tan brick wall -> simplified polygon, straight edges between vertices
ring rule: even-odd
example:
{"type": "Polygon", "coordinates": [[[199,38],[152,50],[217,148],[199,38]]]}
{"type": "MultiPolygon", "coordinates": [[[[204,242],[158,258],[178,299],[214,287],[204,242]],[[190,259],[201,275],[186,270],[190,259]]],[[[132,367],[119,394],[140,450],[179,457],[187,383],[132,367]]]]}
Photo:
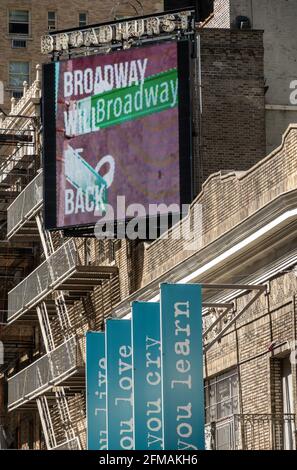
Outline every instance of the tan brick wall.
{"type": "MultiPolygon", "coordinates": [[[[294,306],[297,301],[297,278],[293,273],[289,272],[279,276],[270,283],[270,294],[260,296],[260,300],[249,309],[229,332],[223,336],[221,340],[208,351],[205,358],[205,377],[210,378],[232,368],[237,369],[239,376],[239,414],[283,414],[280,365],[280,360],[291,352],[286,342],[295,339],[297,325],[296,314],[294,314],[294,306]],[[272,341],[276,341],[276,347],[272,352],[268,349],[272,341]],[[279,291],[283,291],[280,297],[279,291]],[[284,291],[283,286],[287,287],[284,291]]],[[[270,425],[267,419],[256,424],[253,436],[251,434],[251,428],[246,424],[245,445],[250,448],[270,449],[271,445],[270,425]]],[[[73,402],[71,408],[80,438],[84,442],[85,437],[84,419],[81,409],[73,402]]],[[[90,296],[96,300],[95,313],[97,321],[94,329],[102,329],[104,324],[100,323],[104,309],[98,304],[99,290],[90,296]]],[[[251,298],[248,294],[238,300],[237,309],[241,308],[251,298]]],[[[296,392],[296,367],[293,363],[292,367],[294,388],[294,395],[296,392]]],[[[297,413],[297,403],[295,399],[293,412],[297,413]]],[[[75,308],[75,314],[79,317],[79,310],[75,308]]],[[[87,309],[82,312],[86,319],[87,309]]],[[[102,299],[103,290],[99,295],[102,299]]],[[[281,442],[282,436],[277,436],[281,442]]],[[[105,296],[111,295],[107,291],[105,296]]],[[[280,426],[276,431],[280,433],[280,426]]],[[[112,312],[108,309],[107,315],[112,312]]]]}
{"type": "MultiPolygon", "coordinates": [[[[219,342],[210,349],[205,358],[205,377],[210,378],[231,368],[237,368],[239,375],[240,414],[283,414],[280,361],[291,352],[287,343],[293,341],[296,337],[297,322],[296,317],[297,279],[293,271],[280,274],[270,281],[268,293],[261,296],[236,323],[235,327],[225,334],[219,342]],[[271,352],[269,348],[272,342],[277,346],[271,352]]],[[[208,244],[280,195],[297,187],[297,127],[293,126],[288,130],[281,147],[247,172],[240,175],[232,174],[225,178],[220,174],[213,175],[205,184],[202,192],[197,199],[204,206],[204,245],[208,244]],[[248,201],[245,206],[242,201],[248,201]]],[[[132,247],[132,265],[120,265],[120,283],[132,279],[133,289],[144,285],[164,272],[175,266],[177,258],[173,255],[179,248],[181,260],[186,255],[180,242],[158,240],[146,249],[142,243],[132,247]]],[[[272,445],[271,428],[267,417],[265,422],[260,419],[255,426],[253,436],[250,424],[246,424],[245,443],[247,448],[255,448],[269,449],[272,445]]],[[[238,298],[236,303],[238,312],[251,298],[250,294],[238,298]]],[[[296,397],[296,366],[292,364],[294,395],[296,397]]],[[[281,426],[276,428],[276,437],[281,446],[282,440],[281,426]]],[[[297,403],[295,399],[293,412],[297,413],[297,403]]],[[[119,251],[124,256],[123,242],[119,251]]]]}
{"type": "Polygon", "coordinates": [[[209,175],[219,170],[246,170],[265,156],[265,119],[263,65],[263,36],[261,31],[247,31],[212,29],[199,29],[201,48],[201,91],[202,101],[201,106],[202,114],[200,114],[198,80],[194,79],[194,92],[196,96],[193,108],[193,117],[195,122],[193,151],[194,155],[194,179],[195,195],[201,190],[203,184],[209,175]]]}
{"type": "MultiPolygon", "coordinates": [[[[271,283],[270,292],[267,297],[266,302],[262,297],[262,307],[258,305],[257,317],[248,310],[236,327],[234,332],[228,333],[221,342],[211,348],[206,357],[207,368],[206,373],[208,377],[222,372],[232,366],[238,370],[240,381],[240,413],[247,414],[261,413],[266,414],[281,415],[283,411],[281,376],[281,359],[289,355],[291,351],[285,342],[294,340],[297,325],[294,310],[294,297],[290,294],[294,293],[295,299],[297,292],[297,277],[291,273],[287,273],[280,276],[271,283]],[[290,286],[290,292],[278,295],[283,285],[290,286]],[[272,341],[276,341],[276,348],[270,353],[269,348],[272,341]],[[278,306],[274,306],[273,299],[277,294],[278,300],[278,306]]],[[[261,449],[270,448],[271,444],[270,428],[267,423],[262,422],[255,430],[253,445],[257,444],[261,449]]],[[[293,396],[296,397],[296,365],[292,364],[293,383],[294,385],[293,396]]],[[[275,437],[282,441],[280,427],[276,426],[276,431],[280,434],[275,437]]],[[[297,402],[295,398],[293,413],[297,413],[297,402]]],[[[248,447],[252,445],[251,435],[246,443],[248,447]]],[[[247,301],[246,297],[242,297],[242,303],[247,301]]]]}
{"type": "MultiPolygon", "coordinates": [[[[9,61],[26,61],[30,62],[30,76],[31,82],[35,77],[35,68],[37,63],[47,62],[47,57],[40,54],[40,40],[41,36],[47,33],[47,17],[48,11],[55,11],[57,16],[57,29],[64,29],[78,26],[78,16],[80,12],[86,12],[88,16],[88,23],[97,23],[112,20],[111,12],[115,2],[112,0],[7,0],[1,0],[0,5],[0,49],[1,53],[0,62],[0,80],[4,82],[5,88],[8,88],[9,70],[9,61]],[[11,38],[17,35],[8,35],[8,13],[10,9],[28,10],[30,13],[30,20],[31,26],[26,49],[12,49],[11,44],[11,38]]],[[[144,8],[144,13],[147,14],[163,10],[163,0],[147,0],[143,2],[144,8]]],[[[129,16],[132,11],[130,7],[127,7],[127,2],[123,2],[122,13],[126,12],[129,16]]],[[[7,110],[10,106],[10,95],[6,92],[5,99],[5,107],[7,110]]]]}

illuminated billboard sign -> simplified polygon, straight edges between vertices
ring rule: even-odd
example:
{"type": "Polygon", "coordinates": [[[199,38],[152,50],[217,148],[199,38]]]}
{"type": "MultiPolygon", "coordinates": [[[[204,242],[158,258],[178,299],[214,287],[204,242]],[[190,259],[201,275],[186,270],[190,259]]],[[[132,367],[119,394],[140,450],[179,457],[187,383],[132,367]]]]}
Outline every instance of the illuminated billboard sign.
{"type": "Polygon", "coordinates": [[[44,130],[44,172],[45,224],[47,229],[93,226],[100,220],[127,220],[126,208],[140,203],[148,215],[151,206],[162,206],[160,213],[172,205],[180,206],[191,201],[191,176],[189,90],[189,41],[167,41],[162,43],[124,50],[105,55],[90,55],[44,65],[44,100],[43,104],[44,130]]]}

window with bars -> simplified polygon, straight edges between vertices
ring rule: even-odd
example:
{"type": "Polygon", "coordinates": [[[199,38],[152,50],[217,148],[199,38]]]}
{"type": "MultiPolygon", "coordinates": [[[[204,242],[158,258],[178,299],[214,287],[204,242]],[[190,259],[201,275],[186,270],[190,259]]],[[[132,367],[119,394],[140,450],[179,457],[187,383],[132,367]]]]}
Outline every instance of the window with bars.
{"type": "Polygon", "coordinates": [[[232,370],[217,376],[205,382],[206,417],[206,423],[210,423],[232,415],[238,413],[239,413],[238,388],[238,375],[236,370],[232,370]]]}
{"type": "Polygon", "coordinates": [[[18,99],[22,98],[23,94],[23,91],[19,90],[12,90],[11,93],[11,97],[13,97],[18,100],[18,99]]]}
{"type": "Polygon", "coordinates": [[[29,62],[16,61],[18,62],[10,62],[9,65],[9,87],[15,91],[22,92],[23,86],[23,82],[26,81],[29,85],[29,69],[30,67],[29,62]]]}
{"type": "Polygon", "coordinates": [[[12,48],[18,48],[16,49],[22,48],[26,48],[27,46],[27,41],[24,39],[12,39],[11,44],[12,48]]]}
{"type": "Polygon", "coordinates": [[[79,14],[79,27],[83,27],[87,25],[87,14],[86,12],[82,12],[80,13],[79,14]]]}
{"type": "Polygon", "coordinates": [[[238,426],[233,417],[235,414],[239,413],[238,388],[238,377],[237,370],[233,369],[223,374],[217,376],[205,382],[206,418],[206,430],[209,426],[211,430],[214,426],[213,444],[215,450],[231,450],[236,448],[236,443],[238,439],[238,426]]]}
{"type": "Polygon", "coordinates": [[[9,13],[9,34],[29,35],[29,11],[27,10],[10,10],[9,13]]]}
{"type": "Polygon", "coordinates": [[[48,30],[55,30],[57,26],[57,16],[55,11],[48,11],[48,30]]]}

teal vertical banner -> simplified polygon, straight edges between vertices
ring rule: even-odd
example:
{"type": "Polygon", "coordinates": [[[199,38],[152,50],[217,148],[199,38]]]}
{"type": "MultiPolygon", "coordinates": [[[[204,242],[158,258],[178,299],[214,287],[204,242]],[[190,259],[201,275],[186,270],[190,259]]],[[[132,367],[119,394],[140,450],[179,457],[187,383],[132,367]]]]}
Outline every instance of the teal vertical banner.
{"type": "Polygon", "coordinates": [[[88,450],[107,450],[106,408],[106,371],[105,348],[105,334],[102,332],[88,332],[86,335],[86,374],[87,404],[87,446],[88,450]]]}
{"type": "Polygon", "coordinates": [[[106,321],[106,348],[107,370],[107,422],[108,450],[133,450],[133,394],[132,371],[131,320],[110,319],[106,321]]]}
{"type": "Polygon", "coordinates": [[[203,369],[202,326],[202,299],[201,286],[193,284],[161,284],[161,336],[162,370],[163,433],[165,450],[186,450],[197,449],[201,450],[205,448],[204,427],[204,402],[203,369]]]}
{"type": "Polygon", "coordinates": [[[132,303],[132,337],[133,359],[134,413],[134,440],[135,450],[159,450],[163,449],[162,431],[162,411],[161,388],[161,352],[160,329],[160,303],[137,302],[132,303]]]}

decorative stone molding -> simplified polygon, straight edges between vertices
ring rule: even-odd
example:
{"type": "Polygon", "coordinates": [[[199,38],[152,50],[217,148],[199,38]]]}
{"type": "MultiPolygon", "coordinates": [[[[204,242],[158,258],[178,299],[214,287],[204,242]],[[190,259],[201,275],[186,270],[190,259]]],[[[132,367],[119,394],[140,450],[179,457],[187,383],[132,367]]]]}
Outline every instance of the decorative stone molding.
{"type": "Polygon", "coordinates": [[[11,109],[9,115],[4,119],[0,117],[1,128],[4,129],[11,128],[12,119],[17,117],[17,116],[22,114],[28,105],[30,101],[35,99],[38,100],[41,98],[41,65],[37,64],[36,67],[36,76],[35,80],[29,88],[27,81],[23,83],[23,96],[17,101],[13,96],[11,99],[11,109]]]}

